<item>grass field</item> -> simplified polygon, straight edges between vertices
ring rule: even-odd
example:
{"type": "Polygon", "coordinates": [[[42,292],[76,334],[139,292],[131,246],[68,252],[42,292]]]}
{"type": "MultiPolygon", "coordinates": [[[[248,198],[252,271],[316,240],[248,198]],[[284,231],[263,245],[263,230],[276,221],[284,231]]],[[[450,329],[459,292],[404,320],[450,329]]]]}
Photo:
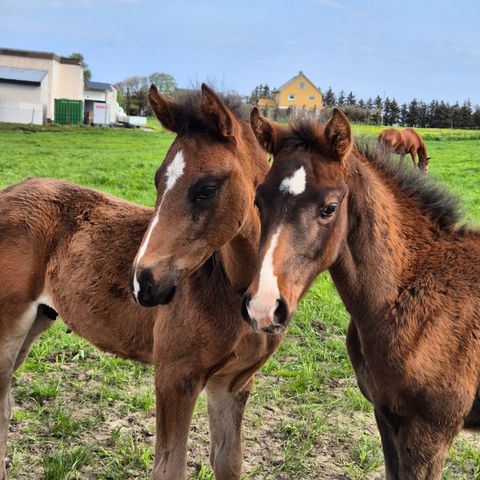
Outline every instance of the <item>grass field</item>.
{"type": "MultiPolygon", "coordinates": [[[[48,480],[75,479],[92,480],[149,479],[153,459],[154,409],[152,368],[105,355],[75,335],[68,333],[60,321],[35,344],[28,359],[15,376],[14,393],[17,405],[14,411],[8,452],[11,478],[15,480],[41,478],[48,480]]],[[[319,278],[303,301],[289,329],[288,338],[259,374],[255,390],[247,410],[244,430],[245,446],[245,479],[373,479],[381,475],[382,454],[369,403],[359,394],[345,348],[345,334],[348,318],[327,274],[319,278]]],[[[153,176],[174,136],[161,131],[51,128],[44,131],[15,130],[3,126],[0,130],[0,187],[34,175],[63,178],[99,189],[150,206],[154,200],[153,176]]],[[[464,201],[467,220],[480,222],[480,138],[475,131],[458,133],[430,130],[427,143],[431,160],[431,174],[446,182],[464,201]]],[[[475,435],[462,433],[452,449],[444,473],[445,480],[480,478],[480,453],[475,435]]],[[[212,477],[207,461],[208,449],[205,404],[202,396],[196,411],[190,439],[189,471],[192,479],[206,480],[212,477]]],[[[354,127],[358,133],[375,135],[377,129],[370,127],[354,127]]]]}

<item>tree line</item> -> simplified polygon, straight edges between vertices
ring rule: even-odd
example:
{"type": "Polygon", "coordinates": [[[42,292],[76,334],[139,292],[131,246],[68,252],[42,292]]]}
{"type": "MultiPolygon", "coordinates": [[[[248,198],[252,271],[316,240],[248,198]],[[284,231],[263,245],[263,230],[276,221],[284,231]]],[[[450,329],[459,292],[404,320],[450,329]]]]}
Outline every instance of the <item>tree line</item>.
{"type": "Polygon", "coordinates": [[[330,86],[323,96],[324,105],[329,108],[340,107],[347,115],[351,121],[374,124],[393,125],[399,125],[407,127],[454,128],[480,128],[480,105],[473,106],[469,99],[461,103],[457,102],[453,104],[444,101],[434,100],[428,103],[415,98],[408,103],[399,104],[395,98],[382,98],[379,94],[375,98],[357,99],[353,92],[346,93],[342,90],[336,95],[330,86]]]}
{"type": "Polygon", "coordinates": [[[148,92],[151,85],[154,84],[160,92],[168,96],[172,96],[176,88],[177,84],[173,76],[165,73],[156,72],[146,76],[131,76],[113,85],[117,91],[117,100],[128,115],[147,115],[152,113],[148,101],[148,92]]]}

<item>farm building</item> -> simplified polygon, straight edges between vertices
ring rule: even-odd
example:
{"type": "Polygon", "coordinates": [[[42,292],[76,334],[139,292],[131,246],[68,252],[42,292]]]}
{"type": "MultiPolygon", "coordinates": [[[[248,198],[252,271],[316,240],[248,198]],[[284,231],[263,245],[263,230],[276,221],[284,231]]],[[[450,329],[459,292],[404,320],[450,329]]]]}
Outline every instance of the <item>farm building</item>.
{"type": "Polygon", "coordinates": [[[83,112],[102,112],[91,123],[111,124],[115,121],[117,106],[115,89],[109,84],[94,82],[83,83],[83,68],[79,60],[59,56],[53,53],[0,48],[0,122],[7,122],[40,124],[51,122],[70,124],[79,124],[91,118],[83,112]]]}
{"type": "Polygon", "coordinates": [[[84,117],[85,123],[92,124],[111,124],[116,122],[117,112],[117,93],[115,88],[111,84],[102,82],[86,81],[84,87],[84,117]]]}
{"type": "Polygon", "coordinates": [[[272,99],[260,98],[258,101],[258,107],[265,107],[285,109],[289,107],[311,109],[323,109],[323,97],[321,91],[312,83],[301,70],[298,75],[295,76],[278,88],[272,91],[273,95],[272,99]]]}

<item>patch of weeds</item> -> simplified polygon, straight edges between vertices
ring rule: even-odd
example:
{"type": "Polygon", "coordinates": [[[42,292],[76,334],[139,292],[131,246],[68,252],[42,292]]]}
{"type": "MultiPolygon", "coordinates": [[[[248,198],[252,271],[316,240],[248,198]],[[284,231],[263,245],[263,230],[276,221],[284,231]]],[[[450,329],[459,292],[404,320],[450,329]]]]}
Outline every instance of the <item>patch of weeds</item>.
{"type": "Polygon", "coordinates": [[[355,445],[350,453],[351,461],[346,465],[349,473],[352,479],[358,479],[358,480],[367,478],[368,474],[378,469],[383,463],[383,458],[380,441],[364,433],[360,438],[355,440],[355,445]]]}
{"type": "Polygon", "coordinates": [[[81,479],[81,468],[89,463],[92,457],[91,451],[84,447],[78,447],[68,450],[62,450],[48,455],[43,459],[44,477],[45,480],[66,480],[81,479]]]}

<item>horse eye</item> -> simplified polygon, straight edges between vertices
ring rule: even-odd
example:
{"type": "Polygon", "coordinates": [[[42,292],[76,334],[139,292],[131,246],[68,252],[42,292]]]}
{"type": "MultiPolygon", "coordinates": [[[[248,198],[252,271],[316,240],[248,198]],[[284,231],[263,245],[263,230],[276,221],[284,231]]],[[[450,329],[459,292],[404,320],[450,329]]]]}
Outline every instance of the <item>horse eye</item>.
{"type": "Polygon", "coordinates": [[[335,212],[338,206],[338,204],[337,203],[333,203],[325,206],[322,210],[320,214],[321,218],[328,218],[332,216],[335,212]]]}
{"type": "Polygon", "coordinates": [[[217,191],[217,186],[211,185],[207,186],[204,186],[197,194],[195,198],[196,201],[206,200],[210,199],[214,197],[217,191]]]}

